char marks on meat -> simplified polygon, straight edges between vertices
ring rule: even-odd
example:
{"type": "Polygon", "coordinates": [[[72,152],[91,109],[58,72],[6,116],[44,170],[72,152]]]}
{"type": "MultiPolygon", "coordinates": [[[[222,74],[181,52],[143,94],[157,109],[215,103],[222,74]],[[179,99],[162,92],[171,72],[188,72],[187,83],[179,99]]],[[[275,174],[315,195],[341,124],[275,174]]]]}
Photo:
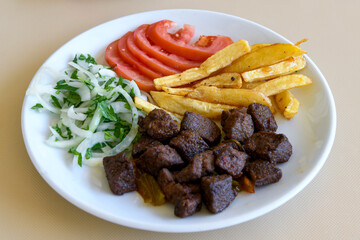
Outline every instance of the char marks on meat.
{"type": "Polygon", "coordinates": [[[254,159],[260,159],[269,161],[275,163],[282,163],[288,161],[292,153],[292,146],[289,141],[287,137],[283,134],[278,134],[271,132],[260,131],[254,134],[246,141],[244,147],[247,153],[254,159]]]}
{"type": "Polygon", "coordinates": [[[103,162],[104,168],[109,185],[112,192],[117,195],[122,195],[125,193],[134,191],[137,189],[135,181],[135,173],[132,161],[127,157],[125,153],[122,152],[114,156],[104,157],[103,162]]]}
{"type": "Polygon", "coordinates": [[[247,113],[250,114],[254,123],[255,132],[264,131],[274,132],[276,131],[278,127],[274,117],[269,107],[261,104],[259,103],[253,103],[248,106],[248,108],[247,113]]]}
{"type": "Polygon", "coordinates": [[[211,120],[199,114],[192,112],[185,112],[184,117],[181,123],[181,130],[190,130],[195,131],[211,146],[215,145],[219,143],[221,138],[221,131],[219,127],[211,120]]]}
{"type": "Polygon", "coordinates": [[[257,187],[277,182],[281,179],[282,175],[282,173],[281,169],[275,167],[275,164],[267,161],[259,160],[255,160],[247,165],[244,170],[244,174],[246,174],[257,187]]]}
{"type": "Polygon", "coordinates": [[[162,141],[166,141],[171,138],[177,135],[179,131],[179,129],[177,123],[172,119],[170,115],[163,110],[161,109],[155,109],[149,113],[145,118],[139,118],[139,130],[141,133],[145,133],[151,137],[157,140],[162,141]]]}
{"type": "Polygon", "coordinates": [[[180,154],[184,161],[189,162],[190,162],[195,155],[208,149],[209,149],[209,147],[207,143],[203,140],[197,132],[189,130],[183,130],[185,131],[181,131],[179,135],[175,137],[170,140],[169,145],[175,149],[180,154]]]}
{"type": "Polygon", "coordinates": [[[215,163],[216,167],[218,168],[220,172],[223,172],[228,174],[235,178],[239,178],[242,174],[242,170],[244,167],[249,157],[246,153],[236,150],[230,146],[228,145],[227,145],[222,148],[221,149],[217,155],[215,163]]]}
{"type": "Polygon", "coordinates": [[[234,139],[242,143],[254,133],[254,125],[251,116],[242,110],[234,109],[232,109],[228,111],[223,111],[221,117],[221,125],[225,133],[225,137],[228,139],[234,139]]]}

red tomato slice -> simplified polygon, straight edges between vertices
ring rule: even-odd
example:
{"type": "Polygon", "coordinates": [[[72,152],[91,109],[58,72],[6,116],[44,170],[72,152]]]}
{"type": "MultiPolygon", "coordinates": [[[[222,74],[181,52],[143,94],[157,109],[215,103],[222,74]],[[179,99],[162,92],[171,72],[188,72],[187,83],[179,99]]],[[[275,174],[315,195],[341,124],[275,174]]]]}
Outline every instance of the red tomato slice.
{"type": "Polygon", "coordinates": [[[132,32],[128,32],[118,40],[118,51],[120,56],[123,60],[137,69],[144,75],[152,79],[158,78],[162,77],[162,74],[160,74],[152,70],[146,66],[141,62],[134,57],[128,49],[127,46],[127,41],[128,37],[132,34],[132,32]]]}
{"type": "MultiPolygon", "coordinates": [[[[144,24],[137,28],[134,33],[134,39],[137,46],[146,53],[150,56],[157,59],[163,63],[176,69],[182,71],[186,70],[190,68],[199,67],[202,62],[198,61],[192,61],[176,55],[163,51],[160,47],[156,45],[152,45],[146,37],[146,33],[149,26],[148,24],[144,24]]],[[[188,41],[184,38],[184,42],[188,41]]],[[[184,36],[183,34],[178,36],[184,36]]],[[[184,33],[184,29],[182,33],[184,33]]],[[[188,36],[188,34],[185,35],[188,36]]]]}
{"type": "Polygon", "coordinates": [[[127,41],[127,47],[132,54],[138,59],[145,64],[151,69],[164,75],[170,75],[174,74],[179,73],[179,71],[166,65],[154,58],[150,57],[143,51],[137,47],[134,41],[134,35],[133,33],[128,36],[127,41]]]}
{"type": "Polygon", "coordinates": [[[140,89],[148,92],[155,89],[154,85],[153,80],[143,75],[134,68],[122,60],[119,54],[118,53],[118,40],[117,40],[108,45],[108,46],[105,52],[105,58],[107,62],[113,69],[117,74],[118,76],[122,76],[123,78],[131,80],[135,80],[135,81],[140,89]]]}
{"type": "Polygon", "coordinates": [[[208,36],[210,37],[203,36],[200,43],[196,43],[193,45],[186,44],[183,42],[175,40],[167,31],[167,29],[173,26],[173,22],[169,20],[163,20],[150,25],[147,32],[148,37],[154,44],[158,45],[162,48],[171,53],[176,54],[185,58],[198,61],[203,61],[218,51],[229,45],[234,42],[228,37],[219,35],[217,36],[208,36]],[[205,41],[205,38],[210,38],[206,40],[207,44],[205,45],[201,42],[205,41]]]}

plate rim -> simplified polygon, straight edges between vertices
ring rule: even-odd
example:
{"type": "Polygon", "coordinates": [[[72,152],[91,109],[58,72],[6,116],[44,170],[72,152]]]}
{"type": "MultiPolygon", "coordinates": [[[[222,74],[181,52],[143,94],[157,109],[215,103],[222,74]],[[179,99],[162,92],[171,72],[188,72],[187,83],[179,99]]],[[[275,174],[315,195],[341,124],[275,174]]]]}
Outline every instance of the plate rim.
{"type": "MultiPolygon", "coordinates": [[[[333,95],[325,77],[315,63],[306,55],[307,61],[314,67],[322,82],[325,88],[325,92],[329,100],[330,112],[329,125],[331,131],[328,132],[328,137],[320,155],[320,158],[314,168],[310,169],[306,177],[295,187],[281,197],[257,210],[249,217],[245,220],[235,221],[238,217],[231,218],[231,220],[226,220],[218,222],[216,226],[213,224],[205,226],[197,226],[189,230],[185,229],[179,229],[175,227],[164,229],[160,226],[154,227],[154,225],[145,225],[139,226],[137,222],[132,220],[123,221],[118,219],[114,219],[113,216],[90,207],[77,199],[70,194],[63,190],[50,178],[45,174],[39,164],[36,160],[27,140],[24,123],[25,107],[28,96],[24,96],[21,113],[21,127],[24,143],[28,154],[37,171],[45,181],[49,185],[62,197],[75,206],[97,217],[113,223],[132,228],[156,232],[170,232],[174,233],[197,232],[212,230],[228,227],[255,219],[279,207],[291,199],[305,188],[315,177],[318,174],[325,163],[329,155],[335,139],[337,118],[336,113],[336,108],[333,95]]],[[[107,21],[91,28],[77,35],[69,40],[61,46],[47,58],[35,73],[29,85],[33,84],[33,79],[47,62],[67,45],[75,39],[86,33],[95,29],[100,28],[109,23],[123,18],[132,17],[145,14],[153,14],[172,11],[177,12],[181,11],[192,12],[203,12],[230,17],[252,24],[265,29],[287,42],[291,43],[291,41],[269,28],[265,26],[241,17],[225,13],[213,11],[197,9],[162,9],[135,13],[107,21]]]]}

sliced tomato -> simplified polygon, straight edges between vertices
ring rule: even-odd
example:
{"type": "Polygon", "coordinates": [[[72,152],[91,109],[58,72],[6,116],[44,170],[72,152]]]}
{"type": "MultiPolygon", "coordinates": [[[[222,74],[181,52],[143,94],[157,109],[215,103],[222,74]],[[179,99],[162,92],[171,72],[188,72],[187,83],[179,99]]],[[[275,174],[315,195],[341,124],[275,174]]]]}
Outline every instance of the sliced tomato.
{"type": "MultiPolygon", "coordinates": [[[[144,24],[137,28],[134,33],[134,39],[137,46],[146,53],[150,56],[175,69],[182,71],[186,70],[190,68],[199,67],[202,62],[200,61],[192,61],[179,56],[174,54],[169,53],[165,51],[160,47],[156,45],[152,45],[146,37],[146,33],[149,26],[148,24],[144,24]]],[[[187,42],[187,38],[182,41],[187,42]]],[[[183,34],[178,36],[184,36],[183,34]]],[[[188,34],[185,35],[188,36],[188,34]]]]}
{"type": "Polygon", "coordinates": [[[190,45],[183,42],[175,40],[168,32],[169,28],[173,27],[174,23],[169,20],[163,20],[150,25],[147,31],[147,36],[154,44],[158,45],[162,48],[169,52],[183,57],[192,60],[199,61],[203,61],[218,51],[229,45],[234,42],[228,37],[219,35],[217,36],[203,36],[200,42],[190,45]],[[203,41],[206,41],[206,44],[204,45],[203,41]]]}
{"type": "Polygon", "coordinates": [[[107,62],[113,69],[117,74],[119,77],[121,76],[126,79],[131,80],[135,80],[135,81],[140,89],[148,92],[155,89],[154,85],[153,80],[143,75],[136,69],[131,66],[122,60],[118,52],[118,40],[117,40],[108,45],[108,46],[105,52],[105,59],[107,62]]]}
{"type": "Polygon", "coordinates": [[[127,41],[127,47],[132,54],[139,60],[146,65],[151,69],[162,74],[166,76],[169,75],[175,74],[181,72],[177,70],[164,64],[156,59],[149,56],[143,51],[136,46],[134,39],[134,35],[133,33],[128,36],[127,41]]]}
{"type": "MultiPolygon", "coordinates": [[[[169,34],[174,40],[178,41],[183,42],[186,44],[188,44],[191,40],[193,37],[195,33],[195,27],[188,24],[184,24],[183,28],[181,28],[176,32],[173,34],[169,34]]],[[[176,23],[172,23],[174,24],[169,28],[177,26],[176,25],[176,23]]]]}
{"type": "Polygon", "coordinates": [[[159,78],[163,76],[162,74],[156,72],[149,68],[137,59],[134,56],[129,50],[127,47],[127,41],[128,37],[132,34],[132,32],[128,32],[118,40],[118,50],[119,54],[122,59],[123,60],[137,69],[144,75],[152,79],[159,78]]]}

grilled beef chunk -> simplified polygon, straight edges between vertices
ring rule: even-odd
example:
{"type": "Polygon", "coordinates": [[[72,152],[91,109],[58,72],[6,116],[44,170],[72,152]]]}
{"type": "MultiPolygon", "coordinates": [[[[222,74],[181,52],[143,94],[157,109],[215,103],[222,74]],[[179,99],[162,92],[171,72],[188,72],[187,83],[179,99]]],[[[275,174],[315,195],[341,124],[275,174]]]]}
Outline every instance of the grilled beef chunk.
{"type": "Polygon", "coordinates": [[[186,196],[180,200],[176,202],[174,212],[175,215],[182,218],[190,216],[201,210],[202,204],[201,198],[201,194],[197,193],[198,194],[190,194],[186,196]]]}
{"type": "Polygon", "coordinates": [[[246,174],[257,187],[277,182],[281,179],[282,175],[282,173],[281,169],[275,167],[275,164],[271,163],[267,161],[259,160],[255,160],[247,165],[244,169],[244,174],[246,174]]]}
{"type": "Polygon", "coordinates": [[[171,139],[169,143],[170,146],[176,149],[176,150],[186,162],[190,162],[195,155],[208,149],[209,147],[207,143],[203,140],[197,132],[189,130],[183,130],[185,131],[181,131],[179,135],[171,139]]]}
{"type": "Polygon", "coordinates": [[[201,178],[201,186],[203,193],[203,200],[208,210],[213,213],[218,213],[222,211],[234,200],[236,196],[236,192],[232,188],[232,177],[228,175],[224,174],[222,175],[206,176],[201,178]]]}
{"type": "Polygon", "coordinates": [[[217,156],[215,162],[216,167],[221,171],[219,172],[224,172],[230,175],[235,178],[241,177],[242,173],[242,169],[244,168],[245,164],[249,157],[246,153],[236,150],[228,145],[225,145],[221,150],[217,156]]]}
{"type": "Polygon", "coordinates": [[[164,189],[166,185],[172,182],[174,182],[174,177],[172,173],[166,168],[164,168],[160,170],[158,174],[157,181],[161,189],[164,189]]]}
{"type": "Polygon", "coordinates": [[[253,103],[248,106],[248,108],[247,113],[251,115],[254,123],[255,132],[263,131],[274,132],[276,131],[278,127],[274,117],[269,107],[261,104],[259,103],[253,103]]]}
{"type": "Polygon", "coordinates": [[[214,172],[215,170],[215,157],[213,151],[209,150],[205,151],[194,156],[196,157],[193,158],[201,159],[202,165],[202,171],[201,176],[205,176],[210,174],[214,172]]]}
{"type": "Polygon", "coordinates": [[[127,157],[125,153],[122,152],[114,156],[105,157],[103,160],[103,163],[107,179],[111,190],[114,194],[118,195],[122,195],[128,192],[134,191],[137,189],[135,181],[135,174],[133,164],[131,160],[127,157]]]}
{"type": "Polygon", "coordinates": [[[163,168],[169,168],[178,166],[184,163],[178,153],[174,149],[167,145],[160,145],[148,149],[137,159],[136,164],[139,168],[152,175],[157,176],[159,171],[163,168]]]}
{"type": "Polygon", "coordinates": [[[162,141],[166,141],[171,138],[177,135],[179,131],[178,126],[168,113],[161,109],[154,109],[144,118],[139,118],[139,131],[142,133],[146,133],[151,137],[157,140],[162,141]]]}
{"type": "Polygon", "coordinates": [[[250,115],[240,110],[236,109],[232,109],[228,111],[223,111],[221,117],[221,123],[223,130],[225,133],[225,137],[228,139],[234,139],[240,142],[243,142],[248,138],[254,133],[254,127],[252,119],[250,115]]]}
{"type": "Polygon", "coordinates": [[[202,116],[202,115],[192,112],[185,112],[184,117],[181,123],[181,126],[180,130],[188,130],[197,131],[202,138],[211,146],[215,145],[219,143],[221,138],[221,131],[219,127],[211,120],[208,118],[202,116]]]}
{"type": "Polygon", "coordinates": [[[143,134],[140,138],[136,144],[135,143],[132,150],[132,154],[133,158],[138,158],[142,154],[149,148],[156,146],[162,145],[162,143],[150,137],[145,134],[143,134]]]}
{"type": "Polygon", "coordinates": [[[215,155],[218,155],[219,153],[222,149],[223,148],[227,146],[231,147],[236,150],[237,150],[241,151],[240,150],[239,146],[232,140],[227,140],[219,144],[213,148],[213,151],[215,155]]]}
{"type": "Polygon", "coordinates": [[[250,155],[254,159],[259,159],[266,160],[273,163],[282,163],[288,161],[288,160],[292,154],[292,146],[286,136],[282,134],[278,134],[271,132],[260,131],[254,134],[247,140],[244,146],[246,153],[250,155]]]}
{"type": "Polygon", "coordinates": [[[195,181],[201,178],[202,172],[202,164],[203,166],[202,159],[197,157],[198,153],[190,162],[187,166],[177,173],[175,175],[175,179],[179,182],[190,182],[195,181]]]}

